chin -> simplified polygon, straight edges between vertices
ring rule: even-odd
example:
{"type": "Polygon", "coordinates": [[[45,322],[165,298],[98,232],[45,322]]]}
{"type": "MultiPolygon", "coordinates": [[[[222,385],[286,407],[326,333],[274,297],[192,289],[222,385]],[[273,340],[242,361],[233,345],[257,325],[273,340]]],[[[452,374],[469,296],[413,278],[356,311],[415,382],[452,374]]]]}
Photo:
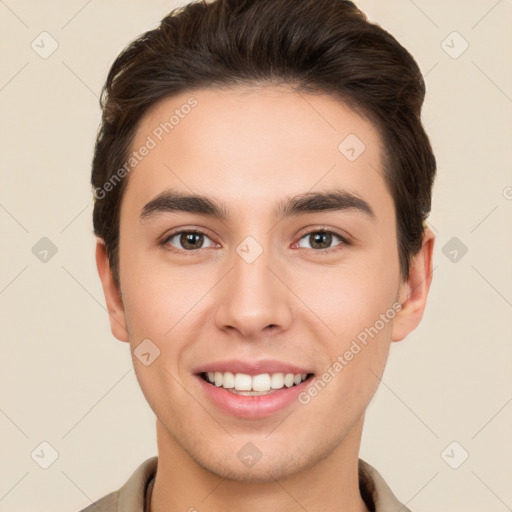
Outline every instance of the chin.
{"type": "Polygon", "coordinates": [[[200,454],[190,454],[197,464],[209,472],[225,479],[242,483],[267,483],[285,479],[292,476],[313,466],[323,458],[324,452],[318,450],[308,454],[298,452],[296,447],[286,453],[281,450],[271,448],[264,452],[255,452],[256,448],[251,442],[247,442],[242,448],[235,451],[229,449],[221,453],[209,452],[207,457],[204,452],[200,454]],[[244,455],[252,452],[258,458],[244,463],[244,455]]]}
{"type": "Polygon", "coordinates": [[[225,479],[242,483],[268,483],[284,479],[298,472],[303,469],[301,465],[296,462],[290,461],[286,462],[280,461],[259,461],[251,467],[246,466],[235,458],[233,464],[217,463],[214,462],[203,464],[204,468],[222,478],[225,479]]]}

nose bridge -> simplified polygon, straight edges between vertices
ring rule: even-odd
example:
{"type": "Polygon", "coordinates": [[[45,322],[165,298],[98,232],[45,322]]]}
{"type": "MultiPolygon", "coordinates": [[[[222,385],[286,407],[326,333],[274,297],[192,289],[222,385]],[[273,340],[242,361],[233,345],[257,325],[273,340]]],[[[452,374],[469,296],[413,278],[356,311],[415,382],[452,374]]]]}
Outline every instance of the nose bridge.
{"type": "Polygon", "coordinates": [[[226,277],[224,285],[220,291],[219,304],[217,311],[217,323],[219,328],[224,329],[229,326],[235,328],[246,336],[255,336],[270,325],[281,328],[287,328],[291,317],[289,306],[289,294],[286,287],[274,274],[279,272],[279,264],[271,249],[263,247],[253,238],[249,236],[236,248],[230,260],[231,270],[226,277]]]}

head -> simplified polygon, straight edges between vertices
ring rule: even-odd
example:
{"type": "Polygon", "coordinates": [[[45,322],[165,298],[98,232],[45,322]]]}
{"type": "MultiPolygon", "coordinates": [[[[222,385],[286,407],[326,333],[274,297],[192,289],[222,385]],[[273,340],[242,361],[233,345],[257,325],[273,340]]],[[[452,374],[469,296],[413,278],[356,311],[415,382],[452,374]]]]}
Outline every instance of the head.
{"type": "Polygon", "coordinates": [[[431,278],[432,232],[426,227],[436,163],[420,118],[425,91],[422,75],[412,56],[386,31],[367,20],[352,2],[337,0],[225,0],[208,3],[196,2],[171,12],[159,26],[133,41],[112,64],[102,95],[103,115],[93,158],[94,228],[98,238],[97,262],[115,336],[135,349],[146,339],[160,354],[148,367],[133,355],[137,377],[163,431],[189,457],[203,467],[229,478],[262,480],[283,477],[317,463],[350,438],[355,446],[365,412],[383,371],[391,342],[403,339],[421,320],[431,278]],[[241,418],[215,406],[204,392],[204,371],[233,359],[263,364],[269,360],[295,365],[310,374],[300,397],[285,410],[241,418]],[[254,468],[242,465],[236,453],[250,441],[263,456],[254,468]]]}

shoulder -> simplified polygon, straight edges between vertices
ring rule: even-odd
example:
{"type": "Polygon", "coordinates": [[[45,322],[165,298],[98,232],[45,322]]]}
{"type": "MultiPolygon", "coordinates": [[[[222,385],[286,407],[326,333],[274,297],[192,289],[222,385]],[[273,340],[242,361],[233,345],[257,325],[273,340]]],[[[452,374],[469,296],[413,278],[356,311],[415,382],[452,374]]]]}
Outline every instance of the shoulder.
{"type": "Polygon", "coordinates": [[[146,460],[140,464],[121,488],[106,495],[94,502],[84,509],[78,512],[98,512],[99,509],[103,512],[143,512],[144,508],[145,493],[147,485],[156,472],[157,467],[158,457],[154,456],[146,460]]]}
{"type": "Polygon", "coordinates": [[[104,496],[84,509],[83,509],[78,512],[98,512],[99,509],[103,512],[118,512],[118,507],[119,495],[120,489],[109,494],[104,496]]]}
{"type": "Polygon", "coordinates": [[[375,512],[413,512],[399,501],[390,488],[382,476],[373,466],[361,459],[359,459],[359,466],[360,476],[362,472],[368,480],[369,478],[369,491],[373,499],[375,508],[375,512]]]}

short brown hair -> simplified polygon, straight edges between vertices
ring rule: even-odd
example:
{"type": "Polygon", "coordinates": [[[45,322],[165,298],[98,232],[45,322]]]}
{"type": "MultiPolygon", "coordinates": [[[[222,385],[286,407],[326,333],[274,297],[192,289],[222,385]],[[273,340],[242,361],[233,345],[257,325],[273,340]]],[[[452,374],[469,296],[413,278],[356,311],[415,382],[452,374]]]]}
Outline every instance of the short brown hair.
{"type": "Polygon", "coordinates": [[[371,23],[353,2],[340,0],[215,0],[211,2],[196,1],[175,9],[163,19],[158,27],[143,34],[128,45],[116,59],[110,70],[101,95],[102,120],[96,140],[91,179],[95,195],[93,221],[95,234],[104,240],[115,281],[119,286],[119,212],[127,175],[117,184],[112,181],[126,160],[139,122],[151,106],[164,98],[201,88],[265,85],[288,85],[300,92],[333,95],[373,123],[380,133],[384,151],[384,177],[395,204],[400,271],[402,279],[408,278],[411,258],[421,247],[425,221],[431,209],[431,193],[436,170],[436,160],[420,118],[426,85],[416,61],[395,38],[377,24],[371,23]]]}

